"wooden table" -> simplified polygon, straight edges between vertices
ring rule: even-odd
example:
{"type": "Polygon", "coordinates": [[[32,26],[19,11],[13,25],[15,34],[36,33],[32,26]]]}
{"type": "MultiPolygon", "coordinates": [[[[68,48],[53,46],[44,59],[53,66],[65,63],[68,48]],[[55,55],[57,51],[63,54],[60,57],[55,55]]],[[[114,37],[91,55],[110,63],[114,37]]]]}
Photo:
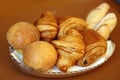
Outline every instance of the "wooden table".
{"type": "Polygon", "coordinates": [[[94,8],[98,5],[103,2],[106,2],[110,4],[111,8],[110,12],[111,11],[112,11],[116,13],[118,18],[118,23],[111,35],[112,40],[115,42],[116,46],[115,52],[114,53],[112,57],[106,62],[102,65],[95,69],[84,74],[66,78],[56,79],[49,79],[52,80],[92,80],[120,80],[120,4],[118,4],[113,0],[0,0],[0,80],[49,80],[46,78],[42,78],[31,76],[21,71],[15,66],[13,64],[10,57],[8,47],[9,46],[6,37],[6,33],[9,27],[15,23],[19,21],[26,21],[32,23],[34,22],[34,20],[38,19],[41,13],[45,11],[52,11],[56,13],[56,16],[75,16],[80,17],[84,19],[89,11],[94,8]]]}

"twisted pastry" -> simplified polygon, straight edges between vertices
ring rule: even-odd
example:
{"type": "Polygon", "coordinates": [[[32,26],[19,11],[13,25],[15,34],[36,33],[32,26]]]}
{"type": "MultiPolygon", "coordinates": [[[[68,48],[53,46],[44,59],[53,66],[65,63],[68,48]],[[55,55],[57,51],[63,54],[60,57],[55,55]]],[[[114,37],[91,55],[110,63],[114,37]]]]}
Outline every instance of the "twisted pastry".
{"type": "Polygon", "coordinates": [[[62,22],[61,21],[60,28],[59,33],[58,34],[58,38],[60,36],[64,36],[62,35],[66,34],[67,30],[68,30],[72,28],[76,29],[76,30],[80,31],[86,27],[87,25],[85,21],[83,19],[74,17],[71,17],[67,19],[62,22]]]}
{"type": "Polygon", "coordinates": [[[84,52],[85,45],[84,44],[82,35],[76,30],[75,29],[71,29],[67,31],[65,35],[59,37],[58,40],[55,40],[51,42],[55,45],[55,46],[57,49],[58,55],[59,55],[57,63],[57,67],[62,71],[67,71],[67,69],[75,64],[77,60],[83,56],[84,52]]]}
{"type": "Polygon", "coordinates": [[[50,12],[46,12],[42,14],[40,18],[40,19],[35,22],[36,27],[37,27],[41,34],[41,40],[48,41],[46,42],[51,42],[56,36],[58,29],[57,21],[54,15],[50,12]]]}
{"type": "Polygon", "coordinates": [[[86,47],[85,48],[85,53],[83,57],[83,59],[82,57],[79,61],[78,59],[78,65],[85,66],[87,66],[93,63],[100,57],[104,54],[105,54],[107,47],[107,45],[105,39],[99,34],[95,31],[90,29],[84,29],[84,30],[80,32],[83,36],[84,40],[83,38],[86,47]]]}

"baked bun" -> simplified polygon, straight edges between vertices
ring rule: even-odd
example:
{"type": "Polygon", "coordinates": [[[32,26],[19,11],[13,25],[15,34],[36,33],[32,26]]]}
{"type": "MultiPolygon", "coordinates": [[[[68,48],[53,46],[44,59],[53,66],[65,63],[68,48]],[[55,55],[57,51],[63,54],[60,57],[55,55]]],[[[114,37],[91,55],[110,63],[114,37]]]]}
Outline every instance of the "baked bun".
{"type": "Polygon", "coordinates": [[[57,58],[57,53],[55,49],[50,43],[43,41],[36,41],[34,42],[29,45],[24,49],[23,50],[23,60],[26,65],[35,70],[45,71],[51,68],[55,65],[57,58]]]}
{"type": "Polygon", "coordinates": [[[40,34],[37,28],[33,25],[29,23],[25,22],[19,22],[15,24],[10,27],[7,33],[7,39],[10,45],[16,49],[22,49],[29,44],[35,41],[39,40],[40,36],[40,34]]]}
{"type": "Polygon", "coordinates": [[[110,7],[109,4],[105,3],[103,3],[101,4],[89,12],[89,13],[86,19],[86,23],[89,25],[87,27],[91,29],[94,29],[95,27],[99,22],[106,14],[109,10],[110,7]]]}
{"type": "Polygon", "coordinates": [[[116,26],[117,22],[117,18],[115,14],[116,13],[111,13],[113,12],[109,13],[98,23],[98,24],[95,29],[96,29],[97,32],[107,40],[110,36],[111,32],[113,31],[116,26]]]}

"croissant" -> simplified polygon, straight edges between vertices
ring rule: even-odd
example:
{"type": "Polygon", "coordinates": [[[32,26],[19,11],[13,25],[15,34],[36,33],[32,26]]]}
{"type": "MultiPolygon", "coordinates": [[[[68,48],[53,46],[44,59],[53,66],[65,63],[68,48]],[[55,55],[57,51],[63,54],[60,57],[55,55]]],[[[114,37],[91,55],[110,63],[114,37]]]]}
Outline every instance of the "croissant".
{"type": "Polygon", "coordinates": [[[105,40],[100,34],[95,31],[91,29],[85,29],[80,32],[82,34],[85,46],[85,52],[84,56],[80,59],[78,61],[78,65],[83,66],[87,66],[93,63],[100,57],[105,54],[107,48],[107,44],[105,40]]]}
{"type": "Polygon", "coordinates": [[[46,12],[41,15],[40,19],[38,19],[35,23],[36,27],[37,27],[41,34],[41,40],[43,40],[49,42],[50,42],[55,38],[58,31],[58,26],[57,21],[54,15],[50,12],[46,12]]]}
{"type": "Polygon", "coordinates": [[[82,35],[76,30],[75,29],[71,29],[67,31],[65,35],[59,37],[58,40],[56,40],[52,41],[53,45],[56,47],[59,57],[58,56],[57,66],[60,70],[66,72],[68,68],[74,65],[75,65],[76,61],[83,56],[84,52],[85,45],[84,44],[82,35]]]}
{"type": "Polygon", "coordinates": [[[62,21],[61,19],[61,21],[59,27],[60,25],[60,31],[59,29],[58,37],[60,36],[64,36],[62,35],[66,34],[67,30],[71,29],[72,28],[76,29],[76,30],[80,31],[86,27],[88,25],[86,23],[83,19],[75,17],[69,17],[71,18],[67,18],[67,19],[62,21]]]}
{"type": "Polygon", "coordinates": [[[101,19],[105,16],[108,11],[110,7],[109,4],[105,3],[100,4],[98,7],[97,7],[91,11],[90,12],[87,17],[86,19],[87,25],[88,23],[88,28],[93,29],[94,29],[94,28],[101,19]]]}

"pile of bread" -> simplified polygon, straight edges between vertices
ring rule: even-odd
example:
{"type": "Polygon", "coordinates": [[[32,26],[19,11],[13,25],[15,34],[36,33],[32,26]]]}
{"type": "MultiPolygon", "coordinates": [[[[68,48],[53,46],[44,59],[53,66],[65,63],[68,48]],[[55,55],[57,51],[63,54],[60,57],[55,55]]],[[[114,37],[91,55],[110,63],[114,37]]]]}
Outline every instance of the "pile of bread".
{"type": "Polygon", "coordinates": [[[108,11],[110,7],[107,3],[103,3],[96,7],[95,9],[91,10],[86,19],[86,20],[76,17],[56,18],[53,13],[49,12],[44,12],[38,20],[36,20],[34,25],[30,23],[26,22],[18,22],[10,27],[7,33],[7,39],[10,45],[15,49],[21,54],[23,55],[23,61],[25,65],[35,70],[44,71],[46,71],[50,69],[54,66],[56,65],[57,66],[59,70],[66,72],[71,66],[75,65],[84,66],[88,66],[95,62],[97,60],[103,55],[105,54],[107,47],[106,41],[109,37],[111,32],[115,28],[117,21],[116,15],[113,13],[108,13],[108,11]]]}

